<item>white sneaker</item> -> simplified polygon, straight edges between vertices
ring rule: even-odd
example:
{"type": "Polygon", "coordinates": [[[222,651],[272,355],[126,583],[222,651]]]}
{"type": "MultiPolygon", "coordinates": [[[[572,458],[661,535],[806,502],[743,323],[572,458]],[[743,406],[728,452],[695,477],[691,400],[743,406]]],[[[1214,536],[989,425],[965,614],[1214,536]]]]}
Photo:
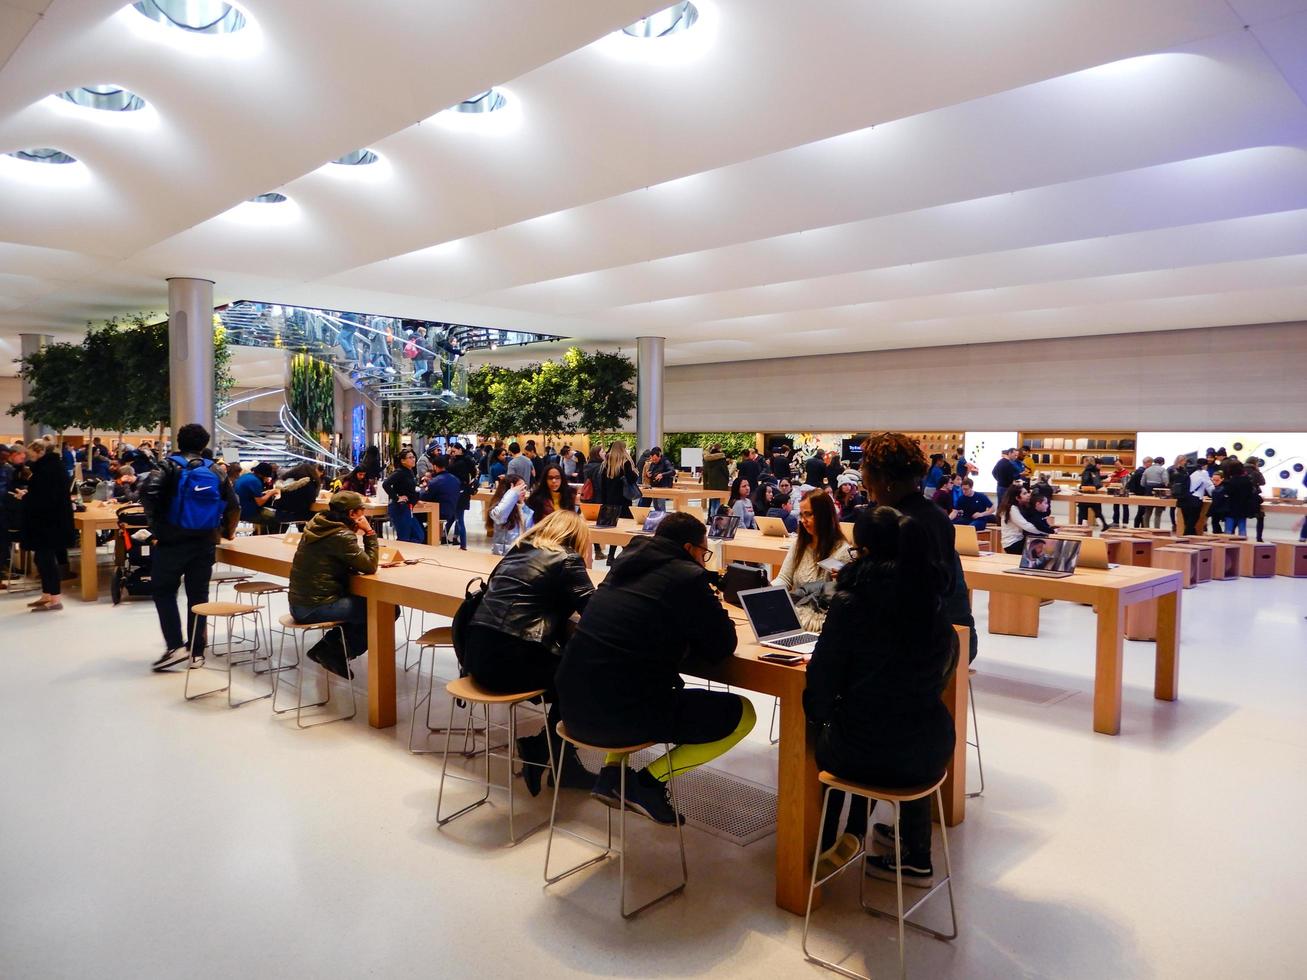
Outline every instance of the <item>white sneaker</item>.
{"type": "Polygon", "coordinates": [[[166,650],[152,665],[152,670],[156,672],[166,670],[183,662],[189,657],[189,651],[182,647],[166,650]]]}

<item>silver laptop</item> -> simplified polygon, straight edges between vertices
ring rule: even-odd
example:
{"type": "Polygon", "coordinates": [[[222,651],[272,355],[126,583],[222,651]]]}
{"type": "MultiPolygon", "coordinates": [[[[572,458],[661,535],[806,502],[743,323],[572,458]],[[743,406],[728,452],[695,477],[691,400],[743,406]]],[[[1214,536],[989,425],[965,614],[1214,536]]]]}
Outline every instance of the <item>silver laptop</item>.
{"type": "Polygon", "coordinates": [[[1068,577],[1075,571],[1081,542],[1077,540],[1031,537],[1026,539],[1019,565],[1016,569],[1003,569],[1004,572],[1054,578],[1068,577]]]}
{"type": "Polygon", "coordinates": [[[781,586],[770,586],[763,588],[743,590],[738,593],[738,597],[758,641],[761,645],[797,654],[811,654],[819,638],[818,634],[803,630],[788,592],[781,586]]]}
{"type": "Polygon", "coordinates": [[[761,516],[754,518],[758,529],[762,531],[765,536],[788,537],[790,533],[783,519],[761,516]]]}

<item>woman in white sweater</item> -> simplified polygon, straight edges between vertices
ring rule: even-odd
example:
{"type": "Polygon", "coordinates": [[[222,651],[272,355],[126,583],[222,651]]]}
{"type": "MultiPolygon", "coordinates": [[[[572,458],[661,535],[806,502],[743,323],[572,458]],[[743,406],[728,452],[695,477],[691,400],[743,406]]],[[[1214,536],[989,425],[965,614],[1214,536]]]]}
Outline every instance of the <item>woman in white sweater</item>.
{"type": "MultiPolygon", "coordinates": [[[[847,562],[853,558],[841,528],[838,511],[831,496],[822,489],[809,494],[800,503],[798,532],[784,561],[779,576],[772,582],[793,593],[818,582],[824,582],[834,578],[831,573],[819,567],[821,561],[835,557],[847,562]]],[[[819,631],[824,623],[826,613],[825,608],[808,602],[795,604],[800,624],[806,631],[819,631]]]]}
{"type": "Polygon", "coordinates": [[[1004,551],[1009,554],[1021,554],[1027,535],[1043,536],[1041,531],[1022,513],[1022,508],[1030,504],[1030,492],[1027,487],[1014,484],[1007,489],[998,509],[1001,545],[1004,551]]]}
{"type": "Polygon", "coordinates": [[[532,526],[534,514],[531,508],[525,505],[525,483],[518,475],[510,475],[499,478],[493,497],[486,509],[486,532],[492,539],[492,554],[503,555],[508,553],[521,535],[532,526]]]}

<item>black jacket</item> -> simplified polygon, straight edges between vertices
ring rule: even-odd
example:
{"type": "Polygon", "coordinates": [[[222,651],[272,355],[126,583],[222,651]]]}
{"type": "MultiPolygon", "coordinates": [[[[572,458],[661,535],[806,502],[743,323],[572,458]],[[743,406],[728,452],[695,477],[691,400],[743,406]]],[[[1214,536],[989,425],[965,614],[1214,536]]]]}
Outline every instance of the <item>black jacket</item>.
{"type": "Polygon", "coordinates": [[[316,499],[320,489],[318,481],[314,478],[308,478],[302,484],[291,489],[283,489],[274,506],[279,522],[306,522],[313,516],[311,508],[316,499]]]}
{"type": "MultiPolygon", "coordinates": [[[[954,723],[940,696],[958,661],[956,635],[940,602],[924,617],[906,611],[908,605],[898,595],[894,571],[886,566],[860,560],[842,568],[828,614],[808,668],[803,707],[810,722],[827,727],[826,737],[841,759],[866,760],[866,767],[850,766],[902,785],[927,780],[943,772],[954,746],[954,723]]],[[[858,771],[842,773],[858,779],[858,771]]]]}
{"type": "Polygon", "coordinates": [[[826,483],[826,465],[821,455],[814,455],[807,460],[804,467],[805,475],[805,482],[809,485],[820,488],[826,483]]]}
{"type": "Polygon", "coordinates": [[[1000,457],[993,468],[991,474],[995,479],[1000,491],[1013,483],[1017,479],[1021,477],[1023,470],[1021,466],[1006,457],[1000,457]]]}
{"type": "MultiPolygon", "coordinates": [[[[180,467],[170,458],[165,457],[156,468],[150,471],[139,485],[139,499],[147,515],[151,534],[162,543],[194,538],[210,538],[216,543],[220,536],[233,537],[239,513],[239,502],[231,483],[226,480],[221,481],[220,490],[225,506],[222,527],[214,531],[193,531],[177,527],[168,521],[167,515],[180,475],[180,467]]],[[[202,458],[193,452],[180,454],[189,461],[202,458]]]]}
{"type": "MultiPolygon", "coordinates": [[[[634,469],[628,462],[625,466],[622,474],[615,478],[608,478],[606,468],[601,468],[599,482],[595,487],[598,502],[603,505],[615,505],[629,508],[630,501],[625,497],[624,488],[628,482],[639,482],[634,469]]],[[[630,513],[627,509],[622,516],[630,517],[630,513]]]]}
{"type": "Polygon", "coordinates": [[[400,466],[381,484],[389,497],[390,503],[398,503],[401,496],[407,497],[410,508],[419,498],[416,485],[415,470],[400,466]]]}
{"type": "Polygon", "coordinates": [[[73,512],[70,494],[70,483],[58,452],[46,452],[42,457],[30,463],[31,478],[27,486],[27,492],[22,501],[22,543],[29,549],[60,549],[68,547],[73,537],[73,512]]]}
{"type": "Polygon", "coordinates": [[[573,553],[539,549],[527,543],[513,548],[496,566],[488,584],[488,590],[469,625],[480,626],[548,647],[553,653],[562,645],[564,625],[572,613],[582,611],[595,591],[582,558],[573,553]]]}
{"type": "Polygon", "coordinates": [[[762,470],[761,464],[755,459],[741,459],[737,466],[737,477],[746,479],[750,484],[751,488],[756,488],[759,482],[762,470]]]}
{"type": "Polygon", "coordinates": [[[614,562],[604,582],[589,601],[578,628],[566,646],[556,679],[563,719],[578,737],[601,739],[610,746],[664,737],[674,724],[678,693],[683,685],[679,672],[687,657],[712,663],[732,656],[737,644],[736,628],[711,587],[712,576],[677,544],[663,537],[635,538],[614,562]]]}
{"type": "Polygon", "coordinates": [[[1259,509],[1259,496],[1253,482],[1246,474],[1229,477],[1222,484],[1227,502],[1226,516],[1239,520],[1256,516],[1259,509]]]}
{"type": "Polygon", "coordinates": [[[919,493],[912,492],[892,506],[923,524],[936,546],[936,558],[945,574],[944,607],[948,621],[955,625],[968,627],[970,631],[969,661],[974,659],[978,650],[978,639],[961,561],[955,546],[955,530],[946,513],[919,493]]]}

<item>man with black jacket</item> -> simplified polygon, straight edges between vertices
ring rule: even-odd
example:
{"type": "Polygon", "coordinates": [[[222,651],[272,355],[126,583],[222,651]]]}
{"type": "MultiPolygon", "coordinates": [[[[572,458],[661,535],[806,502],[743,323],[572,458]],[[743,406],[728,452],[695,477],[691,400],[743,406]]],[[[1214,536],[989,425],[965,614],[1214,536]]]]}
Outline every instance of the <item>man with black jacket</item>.
{"type": "Polygon", "coordinates": [[[817,451],[807,459],[804,465],[804,482],[815,488],[822,488],[826,482],[826,461],[824,453],[817,451]]]}
{"type": "MultiPolygon", "coordinates": [[[[703,523],[689,513],[673,512],[661,521],[652,537],[635,538],[612,564],[607,576],[586,606],[575,634],[569,640],[555,679],[563,721],[571,735],[594,746],[624,746],[648,741],[674,743],[670,767],[678,774],[723,754],[751,731],[756,717],[748,699],[727,692],[685,688],[679,672],[686,658],[713,663],[733,655],[737,641],[736,628],[712,588],[713,577],[704,566],[711,556],[703,523]]],[[[661,823],[674,824],[678,818],[666,796],[666,782],[671,773],[664,757],[627,779],[627,807],[661,823]]],[[[621,755],[609,755],[591,794],[610,807],[618,807],[621,755]]]]}
{"type": "Polygon", "coordinates": [[[748,449],[743,451],[737,466],[737,477],[747,480],[752,488],[757,486],[762,472],[762,468],[753,449],[748,449]]]}
{"type": "Polygon", "coordinates": [[[918,443],[902,433],[884,432],[870,437],[864,445],[861,468],[864,486],[875,503],[890,506],[920,522],[936,546],[934,558],[946,575],[946,587],[943,592],[946,613],[952,624],[967,627],[970,633],[969,661],[975,659],[978,651],[978,638],[962,568],[954,543],[954,527],[945,512],[921,494],[920,483],[928,468],[928,462],[918,443]]]}
{"type": "MultiPolygon", "coordinates": [[[[148,474],[141,487],[141,502],[150,521],[150,532],[155,540],[151,575],[154,601],[166,649],[153,663],[152,670],[166,670],[190,658],[192,666],[203,666],[206,638],[205,619],[190,612],[194,606],[207,601],[216,545],[220,535],[232,538],[239,513],[239,503],[226,480],[217,480],[223,506],[221,523],[210,529],[186,529],[173,523],[170,516],[183,469],[174,456],[166,459],[148,474]],[[186,594],[188,631],[184,640],[176,599],[177,589],[184,580],[186,594]]],[[[210,440],[209,432],[197,422],[181,426],[176,435],[177,455],[185,458],[186,468],[213,466],[200,456],[210,440]]]]}
{"type": "Polygon", "coordinates": [[[1021,478],[1025,469],[1016,462],[1017,452],[1015,448],[1004,449],[992,470],[992,475],[996,482],[996,498],[1001,502],[1007,490],[1016,479],[1021,478]]]}

